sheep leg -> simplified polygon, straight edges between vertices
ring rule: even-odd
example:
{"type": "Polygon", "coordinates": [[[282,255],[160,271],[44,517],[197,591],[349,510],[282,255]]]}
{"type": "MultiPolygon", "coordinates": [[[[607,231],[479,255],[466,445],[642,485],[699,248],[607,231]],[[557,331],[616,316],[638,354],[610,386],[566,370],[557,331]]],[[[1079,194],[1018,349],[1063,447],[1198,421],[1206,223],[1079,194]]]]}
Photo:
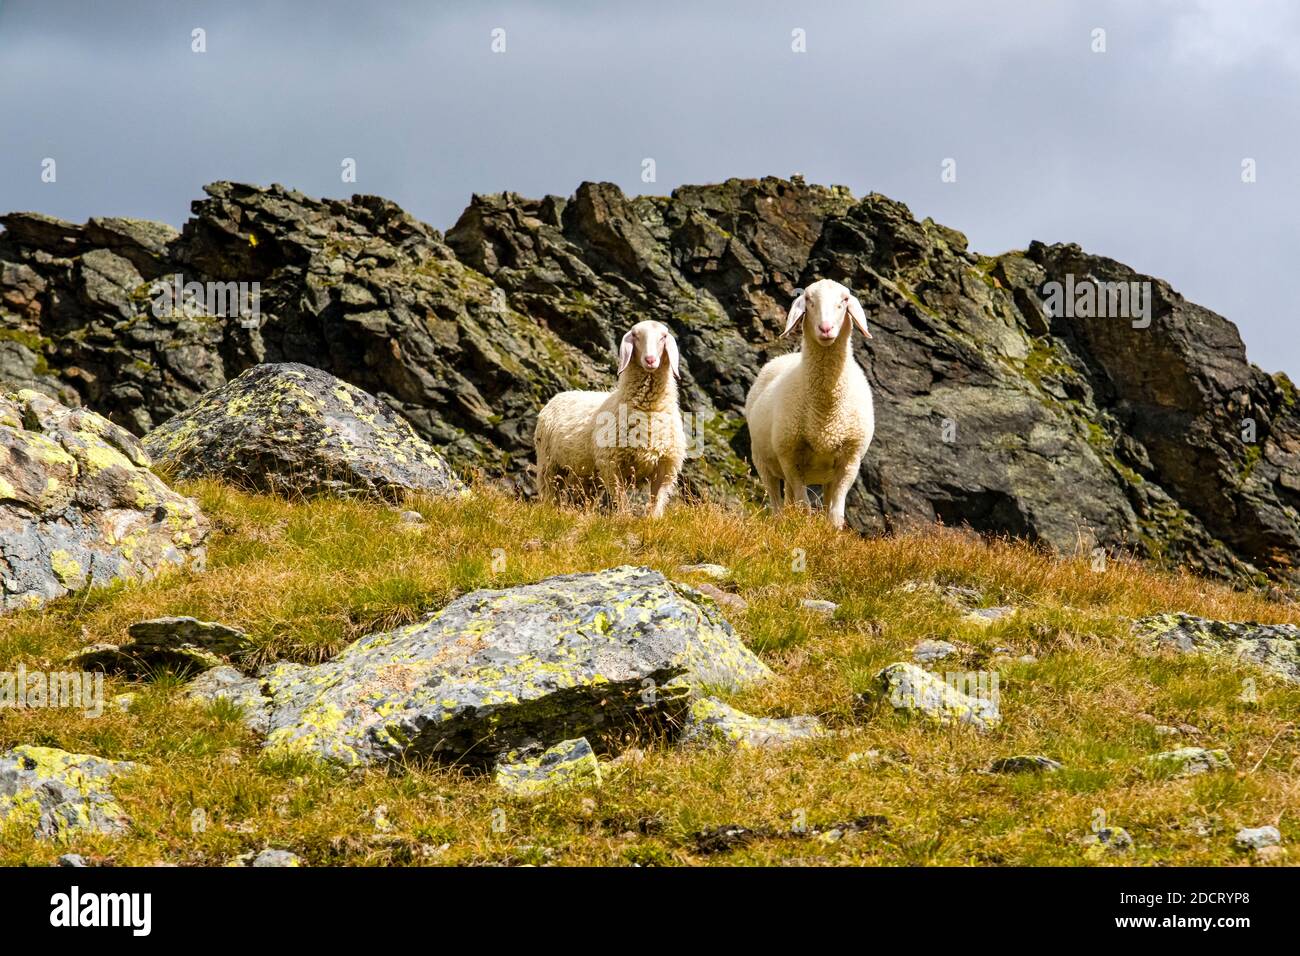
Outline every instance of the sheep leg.
{"type": "Polygon", "coordinates": [[[834,476],[823,490],[826,501],[827,511],[831,525],[838,530],[845,526],[845,511],[847,495],[856,477],[860,461],[860,456],[854,456],[837,465],[834,476]]]}
{"type": "Polygon", "coordinates": [[[780,462],[781,468],[785,478],[785,505],[807,511],[811,509],[807,494],[807,486],[798,472],[792,459],[782,458],[780,462]]]}
{"type": "Polygon", "coordinates": [[[680,463],[667,459],[661,459],[656,466],[651,485],[651,498],[648,511],[649,517],[656,519],[662,517],[678,476],[680,468],[680,463]]]}
{"type": "Polygon", "coordinates": [[[610,499],[612,509],[619,514],[625,513],[628,505],[626,485],[618,471],[616,466],[610,464],[601,469],[601,480],[610,499]]]}
{"type": "Polygon", "coordinates": [[[757,469],[761,480],[765,488],[769,504],[774,514],[779,513],[783,506],[781,478],[778,473],[759,465],[757,469]]]}

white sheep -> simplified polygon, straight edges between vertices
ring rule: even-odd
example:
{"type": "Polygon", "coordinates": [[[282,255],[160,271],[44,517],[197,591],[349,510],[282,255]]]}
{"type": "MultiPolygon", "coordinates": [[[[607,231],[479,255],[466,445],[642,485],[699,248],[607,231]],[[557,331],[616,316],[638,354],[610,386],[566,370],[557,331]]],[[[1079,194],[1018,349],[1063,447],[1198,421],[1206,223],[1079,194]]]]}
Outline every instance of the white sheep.
{"type": "Polygon", "coordinates": [[[626,333],[620,344],[617,387],[611,392],[569,391],[554,396],[540,412],[535,432],[538,492],[543,501],[556,501],[561,495],[591,500],[603,487],[619,510],[626,509],[628,489],[650,481],[649,515],[654,519],[662,516],[686,456],[686,441],[678,405],[677,381],[681,375],[678,347],[668,327],[657,321],[642,321],[626,333]]]}
{"type": "Polygon", "coordinates": [[[865,375],[852,356],[851,328],[855,324],[866,338],[871,337],[861,303],[840,283],[825,278],[810,285],[794,300],[782,337],[802,323],[802,350],[775,358],[763,367],[747,395],[745,413],[750,429],[753,459],[775,513],[785,504],[808,508],[807,485],[821,484],[831,525],[844,527],[845,500],[875,431],[872,393],[865,375]]]}

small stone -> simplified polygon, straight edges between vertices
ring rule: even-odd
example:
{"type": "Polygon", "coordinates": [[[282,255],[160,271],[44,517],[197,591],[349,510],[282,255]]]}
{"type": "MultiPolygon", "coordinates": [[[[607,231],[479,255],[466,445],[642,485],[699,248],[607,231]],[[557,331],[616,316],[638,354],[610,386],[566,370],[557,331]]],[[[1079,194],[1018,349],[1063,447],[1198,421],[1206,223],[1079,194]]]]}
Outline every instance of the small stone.
{"type": "Polygon", "coordinates": [[[726,580],[731,574],[730,569],[722,565],[707,563],[684,565],[679,566],[679,571],[683,573],[704,575],[718,581],[726,580]]]}
{"type": "MultiPolygon", "coordinates": [[[[965,693],[939,677],[909,663],[890,664],[876,675],[877,686],[894,709],[918,713],[941,725],[968,724],[985,731],[997,726],[1001,720],[996,695],[980,696],[965,693]]],[[[976,674],[977,691],[979,679],[976,674]]]]}
{"type": "Polygon", "coordinates": [[[988,626],[998,621],[1017,613],[1017,608],[1010,606],[994,606],[996,607],[978,608],[972,609],[965,614],[963,620],[981,626],[988,626]]]}
{"type": "Polygon", "coordinates": [[[1029,665],[1038,663],[1038,658],[1031,654],[1025,654],[1017,658],[1017,661],[1022,664],[1029,665]]]}
{"type": "Polygon", "coordinates": [[[1084,845],[1088,847],[1086,854],[1089,858],[1096,859],[1109,854],[1125,853],[1131,851],[1133,845],[1133,841],[1130,835],[1125,829],[1118,827],[1111,828],[1107,827],[1085,837],[1083,841],[1084,845]]]}
{"type": "Polygon", "coordinates": [[[739,595],[724,591],[713,584],[705,582],[699,585],[697,590],[714,600],[719,606],[742,612],[748,609],[748,603],[739,595]]]}
{"type": "Polygon", "coordinates": [[[1265,864],[1271,864],[1280,863],[1284,861],[1288,854],[1286,848],[1276,845],[1270,845],[1258,849],[1253,854],[1256,861],[1265,864]]]}
{"type": "Polygon", "coordinates": [[[503,755],[495,769],[495,783],[506,791],[517,796],[532,796],[562,788],[600,786],[602,779],[599,763],[588,741],[585,737],[561,742],[537,754],[531,754],[522,749],[510,751],[503,755]]]}
{"type": "Polygon", "coordinates": [[[134,701],[138,698],[138,694],[134,692],[127,692],[113,696],[112,701],[114,708],[121,712],[128,712],[134,701]]]}
{"type": "Polygon", "coordinates": [[[1046,772],[1055,772],[1061,769],[1063,765],[1054,759],[1041,755],[1018,755],[998,759],[992,762],[989,767],[990,772],[997,773],[1046,772]]]}
{"type": "Polygon", "coordinates": [[[805,609],[830,616],[834,614],[839,605],[831,601],[818,599],[802,599],[801,606],[805,609]]]}
{"type": "Polygon", "coordinates": [[[269,868],[300,867],[304,864],[299,856],[291,852],[284,850],[267,848],[261,851],[254,857],[249,865],[256,868],[269,868]]]}
{"type": "Polygon", "coordinates": [[[84,857],[78,854],[71,853],[62,855],[58,858],[57,865],[61,867],[87,867],[88,864],[84,857]]]}
{"type": "Polygon", "coordinates": [[[1258,850],[1280,844],[1282,836],[1276,827],[1268,825],[1255,828],[1244,828],[1239,830],[1234,837],[1234,841],[1238,848],[1258,850]]]}
{"type": "Polygon", "coordinates": [[[958,653],[957,646],[947,641],[926,639],[917,644],[912,650],[913,659],[921,663],[930,663],[947,658],[958,653]]]}
{"type": "Polygon", "coordinates": [[[1153,728],[1157,736],[1179,736],[1182,732],[1179,728],[1167,725],[1158,724],[1153,728]]]}
{"type": "Polygon", "coordinates": [[[1201,748],[1187,747],[1171,751],[1159,753],[1146,758],[1146,764],[1154,770],[1167,773],[1177,778],[1183,778],[1221,770],[1229,770],[1235,767],[1225,751],[1221,750],[1208,750],[1201,748]]]}
{"type": "Polygon", "coordinates": [[[690,707],[681,741],[685,744],[722,747],[733,749],[782,747],[798,741],[820,737],[825,731],[820,721],[813,717],[801,716],[786,718],[762,718],[751,716],[712,697],[694,700],[690,707]]]}

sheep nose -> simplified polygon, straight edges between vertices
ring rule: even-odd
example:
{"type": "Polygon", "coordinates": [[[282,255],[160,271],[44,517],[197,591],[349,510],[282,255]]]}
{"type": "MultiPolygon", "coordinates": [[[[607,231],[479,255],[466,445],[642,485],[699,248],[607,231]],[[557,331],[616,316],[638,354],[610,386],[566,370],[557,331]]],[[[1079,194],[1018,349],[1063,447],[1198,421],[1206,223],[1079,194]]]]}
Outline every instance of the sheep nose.
{"type": "Polygon", "coordinates": [[[824,323],[819,326],[819,330],[822,335],[829,335],[832,330],[832,326],[828,323],[824,323]]]}
{"type": "Polygon", "coordinates": [[[646,366],[652,368],[657,365],[658,361],[657,357],[652,356],[648,356],[644,359],[646,366]]]}

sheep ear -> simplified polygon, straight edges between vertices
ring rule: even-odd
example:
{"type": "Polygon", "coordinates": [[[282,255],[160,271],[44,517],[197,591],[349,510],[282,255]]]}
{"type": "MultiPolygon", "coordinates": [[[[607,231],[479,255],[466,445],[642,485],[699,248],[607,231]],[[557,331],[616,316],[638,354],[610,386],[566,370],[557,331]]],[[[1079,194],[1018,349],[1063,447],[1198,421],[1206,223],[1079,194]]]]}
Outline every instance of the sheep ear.
{"type": "Polygon", "coordinates": [[[848,304],[848,310],[854,323],[866,338],[871,339],[872,336],[868,329],[865,313],[859,300],[855,296],[850,296],[848,304]]]}
{"type": "Polygon", "coordinates": [[[634,351],[634,343],[632,331],[628,331],[622,339],[619,351],[618,375],[623,372],[630,362],[634,351]]]}
{"type": "Polygon", "coordinates": [[[671,333],[667,336],[666,343],[666,349],[668,354],[670,369],[675,379],[680,379],[680,359],[678,346],[674,338],[671,333]]]}
{"type": "Polygon", "coordinates": [[[803,317],[806,307],[804,290],[799,290],[799,294],[792,305],[787,318],[787,322],[779,337],[785,337],[793,330],[803,317]]]}

